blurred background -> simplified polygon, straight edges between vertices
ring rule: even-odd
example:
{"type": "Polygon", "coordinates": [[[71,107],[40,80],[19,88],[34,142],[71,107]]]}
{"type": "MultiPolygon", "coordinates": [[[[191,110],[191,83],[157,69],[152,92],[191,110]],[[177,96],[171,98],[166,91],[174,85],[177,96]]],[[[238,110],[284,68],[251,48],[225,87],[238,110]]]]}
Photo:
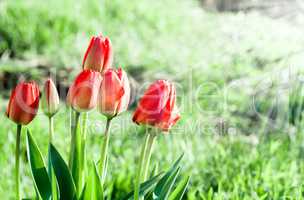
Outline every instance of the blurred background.
{"type": "MultiPolygon", "coordinates": [[[[139,155],[139,147],[143,138],[143,130],[131,122],[131,116],[137,100],[149,83],[156,79],[168,79],[176,83],[178,100],[182,116],[176,127],[168,134],[159,136],[152,159],[161,169],[166,169],[180,154],[185,153],[182,173],[191,175],[191,181],[185,199],[297,199],[303,195],[304,161],[304,153],[302,113],[304,109],[303,71],[304,59],[304,2],[300,0],[137,0],[130,1],[116,0],[54,0],[50,1],[34,0],[0,0],[0,110],[4,114],[11,89],[21,80],[36,80],[41,86],[49,75],[55,79],[62,101],[62,107],[55,119],[55,143],[66,156],[68,151],[66,147],[70,139],[70,134],[67,130],[69,120],[64,103],[67,89],[76,74],[80,72],[83,57],[91,36],[101,34],[109,36],[113,44],[115,65],[124,68],[128,73],[132,83],[133,100],[130,106],[130,111],[115,119],[111,140],[110,177],[107,184],[109,199],[121,199],[132,187],[136,161],[139,155]]],[[[1,113],[0,128],[0,173],[2,177],[0,184],[0,199],[14,199],[14,182],[13,177],[15,134],[14,124],[1,113]]],[[[89,138],[89,157],[97,160],[106,118],[93,111],[90,115],[89,138]]],[[[41,114],[29,126],[45,156],[47,152],[47,118],[41,114]]],[[[25,151],[24,150],[22,169],[22,194],[31,197],[34,193],[25,151]]],[[[26,139],[23,134],[23,147],[26,139]]]]}

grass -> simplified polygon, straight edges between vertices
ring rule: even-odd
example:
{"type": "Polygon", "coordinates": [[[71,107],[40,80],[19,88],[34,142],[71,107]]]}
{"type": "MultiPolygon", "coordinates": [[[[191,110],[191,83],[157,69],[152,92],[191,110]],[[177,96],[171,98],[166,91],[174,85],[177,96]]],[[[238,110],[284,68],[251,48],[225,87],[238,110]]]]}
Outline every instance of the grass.
{"type": "MultiPolygon", "coordinates": [[[[188,192],[188,199],[250,199],[254,198],[269,199],[277,199],[296,198],[302,196],[302,185],[304,165],[302,134],[297,135],[293,140],[286,134],[270,134],[268,138],[255,136],[233,135],[215,135],[205,132],[201,134],[195,131],[184,134],[180,131],[174,129],[171,135],[159,135],[154,151],[151,168],[157,163],[160,169],[166,169],[183,151],[185,155],[183,162],[183,174],[191,174],[191,185],[188,192]]],[[[139,147],[143,139],[141,131],[138,126],[130,122],[130,114],[126,113],[114,120],[110,148],[111,155],[108,182],[108,188],[113,190],[113,199],[118,199],[127,193],[132,186],[135,174],[134,165],[139,155],[139,147]]],[[[11,177],[13,169],[13,153],[15,130],[14,124],[4,117],[2,117],[1,131],[4,139],[0,140],[2,156],[0,160],[1,167],[0,172],[4,177],[11,177]]],[[[99,157],[102,135],[105,123],[105,118],[96,112],[90,114],[88,145],[88,157],[95,160],[99,157]]],[[[55,119],[55,144],[66,157],[68,153],[69,133],[66,129],[68,120],[64,106],[55,119]]],[[[29,127],[33,135],[39,142],[39,146],[42,150],[43,155],[47,155],[47,123],[42,123],[47,118],[40,114],[29,127]]],[[[29,167],[24,153],[25,137],[23,133],[22,174],[22,189],[27,196],[31,196],[33,192],[32,184],[29,173],[29,167]]],[[[13,199],[13,189],[14,184],[11,178],[1,180],[0,197],[4,198],[13,199]]]]}
{"type": "MultiPolygon", "coordinates": [[[[176,83],[178,91],[178,101],[181,108],[182,118],[170,135],[160,135],[152,158],[153,164],[158,163],[160,169],[164,169],[184,151],[183,174],[190,173],[192,177],[187,197],[193,199],[301,199],[303,174],[303,152],[302,131],[287,122],[290,82],[295,80],[304,63],[302,49],[304,45],[303,30],[280,20],[273,20],[255,13],[239,14],[224,13],[220,14],[205,12],[196,0],[186,1],[169,0],[163,1],[122,1],[118,0],[92,1],[88,4],[86,0],[80,0],[76,5],[73,0],[43,2],[38,0],[20,1],[0,1],[0,72],[16,73],[42,82],[40,68],[43,67],[54,72],[68,68],[67,83],[79,72],[82,59],[90,35],[102,32],[111,37],[115,50],[115,66],[121,65],[137,82],[138,93],[142,92],[150,81],[160,78],[170,79],[176,83]]],[[[138,158],[140,145],[143,139],[141,129],[131,122],[132,106],[129,112],[115,120],[111,141],[111,171],[108,184],[109,191],[113,194],[112,199],[118,199],[133,185],[134,165],[138,158]]],[[[0,173],[5,179],[0,180],[0,199],[13,199],[13,182],[11,178],[14,162],[12,158],[14,146],[15,126],[2,115],[0,121],[1,138],[0,143],[0,173]]],[[[93,160],[98,158],[105,119],[95,111],[91,116],[89,128],[89,155],[93,160]]],[[[56,128],[55,144],[66,156],[68,152],[69,133],[66,129],[68,121],[64,105],[56,118],[56,128]]],[[[46,156],[47,119],[40,114],[29,127],[46,156]]],[[[24,151],[23,154],[23,167],[22,190],[28,196],[33,195],[32,184],[24,151]]],[[[2,97],[1,111],[4,112],[7,99],[2,97]]]]}

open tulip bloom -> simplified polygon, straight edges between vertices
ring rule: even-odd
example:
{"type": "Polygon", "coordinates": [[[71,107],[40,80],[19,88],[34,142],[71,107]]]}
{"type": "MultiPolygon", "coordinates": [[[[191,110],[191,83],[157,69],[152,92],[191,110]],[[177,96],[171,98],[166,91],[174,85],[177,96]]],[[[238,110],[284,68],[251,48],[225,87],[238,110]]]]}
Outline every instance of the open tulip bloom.
{"type": "MultiPolygon", "coordinates": [[[[108,38],[100,36],[92,38],[83,60],[83,69],[76,77],[70,87],[65,101],[70,108],[71,126],[71,136],[69,160],[68,165],[53,145],[54,126],[53,119],[59,108],[59,96],[54,82],[50,79],[45,82],[42,93],[41,102],[41,108],[49,121],[49,138],[48,167],[45,166],[43,157],[33,137],[27,131],[27,155],[37,195],[35,199],[52,200],[99,200],[107,198],[103,191],[106,180],[109,142],[110,138],[110,125],[113,119],[128,109],[131,91],[127,73],[121,69],[112,69],[112,46],[108,38]],[[88,117],[88,111],[97,109],[106,119],[106,126],[103,137],[99,162],[87,166],[86,147],[86,125],[88,117]]],[[[189,177],[183,179],[178,178],[180,169],[179,164],[181,157],[177,160],[167,172],[158,174],[157,169],[147,181],[153,145],[158,131],[168,132],[180,117],[176,104],[176,92],[173,84],[165,80],[157,80],[147,90],[139,101],[132,120],[137,124],[147,126],[147,133],[140,153],[140,157],[136,174],[134,189],[124,198],[138,200],[149,194],[158,199],[181,199],[189,182],[189,177]],[[172,187],[176,190],[171,192],[172,187]],[[179,179],[179,184],[175,185],[179,179]]],[[[39,89],[37,84],[33,82],[26,83],[22,82],[12,91],[6,113],[7,117],[17,124],[16,152],[15,156],[16,194],[16,199],[21,200],[19,185],[19,165],[21,132],[22,126],[30,123],[36,115],[39,107],[39,89]]]]}

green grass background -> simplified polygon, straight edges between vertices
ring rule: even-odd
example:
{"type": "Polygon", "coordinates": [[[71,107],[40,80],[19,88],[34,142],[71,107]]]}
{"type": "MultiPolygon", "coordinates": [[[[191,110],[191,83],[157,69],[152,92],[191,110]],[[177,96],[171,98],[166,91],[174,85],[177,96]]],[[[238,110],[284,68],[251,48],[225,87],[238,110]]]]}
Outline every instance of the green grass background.
{"type": "MultiPolygon", "coordinates": [[[[183,173],[192,177],[186,199],[301,199],[303,191],[304,146],[300,121],[296,126],[288,123],[290,90],[299,79],[304,62],[303,51],[304,44],[303,29],[283,20],[274,20],[256,13],[210,13],[202,9],[199,1],[160,0],[154,1],[145,0],[125,1],[118,0],[90,1],[56,0],[50,1],[28,0],[1,0],[0,5],[0,74],[14,73],[28,77],[42,83],[41,67],[56,73],[66,69],[70,72],[66,80],[57,80],[69,83],[81,69],[82,58],[91,35],[102,33],[111,38],[115,53],[115,66],[122,66],[138,83],[140,94],[147,84],[156,79],[165,78],[175,82],[178,90],[178,102],[181,108],[182,118],[170,134],[158,136],[152,159],[153,164],[158,164],[160,169],[166,169],[182,153],[186,153],[183,162],[183,173]]],[[[129,111],[114,120],[112,132],[108,184],[113,199],[118,199],[131,189],[134,180],[135,164],[139,155],[139,147],[143,140],[143,130],[131,122],[133,105],[129,111]]],[[[14,160],[15,126],[3,114],[0,118],[0,175],[0,199],[14,199],[14,183],[13,178],[14,160]]],[[[90,159],[98,160],[105,118],[97,112],[91,112],[90,116],[88,146],[88,154],[90,159]]],[[[68,112],[63,104],[55,120],[55,144],[66,157],[69,149],[68,112]]],[[[47,119],[40,113],[29,127],[45,156],[47,152],[47,119]]],[[[25,152],[23,150],[22,165],[22,191],[25,196],[33,196],[34,193],[25,152]]],[[[1,112],[4,113],[7,102],[8,90],[1,91],[1,112]]],[[[23,148],[25,144],[25,137],[23,133],[23,148]]]]}

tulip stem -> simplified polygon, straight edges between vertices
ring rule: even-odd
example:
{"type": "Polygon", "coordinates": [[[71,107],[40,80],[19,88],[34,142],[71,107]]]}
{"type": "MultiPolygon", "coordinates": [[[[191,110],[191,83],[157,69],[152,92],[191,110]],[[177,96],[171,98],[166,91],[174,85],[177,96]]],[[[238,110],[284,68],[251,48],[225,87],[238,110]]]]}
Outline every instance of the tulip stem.
{"type": "Polygon", "coordinates": [[[140,183],[141,181],[142,169],[144,165],[145,159],[145,153],[147,152],[147,148],[149,143],[150,138],[150,134],[146,134],[146,136],[144,144],[142,147],[139,161],[138,166],[136,177],[135,183],[134,196],[134,200],[139,200],[140,183]]]}
{"type": "Polygon", "coordinates": [[[69,167],[71,170],[73,156],[72,153],[73,155],[74,143],[73,145],[74,135],[73,137],[74,133],[74,129],[73,131],[74,125],[74,117],[75,113],[74,113],[73,109],[70,108],[69,110],[70,118],[70,127],[71,141],[69,160],[69,167]]]}
{"type": "Polygon", "coordinates": [[[110,126],[112,118],[107,118],[106,126],[104,135],[104,139],[101,152],[100,165],[100,171],[102,183],[104,183],[105,182],[106,172],[107,167],[106,166],[107,161],[108,157],[107,155],[108,151],[109,142],[110,136],[110,131],[109,133],[110,127],[110,126]]]}
{"type": "Polygon", "coordinates": [[[146,181],[148,175],[148,171],[150,164],[151,157],[152,153],[153,146],[156,136],[156,135],[157,134],[149,132],[151,133],[146,133],[150,135],[148,142],[148,144],[145,155],[145,159],[143,169],[144,174],[143,179],[143,181],[146,181]]]}
{"type": "Polygon", "coordinates": [[[82,146],[81,141],[81,133],[78,131],[79,127],[80,113],[76,111],[74,116],[75,118],[74,124],[73,122],[72,125],[72,131],[73,129],[71,144],[70,160],[71,165],[70,167],[75,184],[78,196],[79,195],[80,195],[82,188],[83,172],[81,160],[81,151],[82,146]]]}
{"type": "Polygon", "coordinates": [[[47,118],[49,118],[49,145],[48,162],[49,162],[48,166],[49,176],[51,180],[52,188],[52,198],[53,200],[57,200],[57,187],[55,175],[54,171],[52,167],[50,155],[50,145],[52,142],[52,140],[54,132],[54,127],[53,118],[52,116],[47,118]]]}
{"type": "Polygon", "coordinates": [[[20,147],[21,135],[22,125],[18,124],[17,127],[17,134],[16,143],[15,160],[15,176],[16,192],[16,199],[18,200],[22,199],[20,197],[20,147]]]}
{"type": "Polygon", "coordinates": [[[53,121],[53,117],[49,117],[49,143],[52,143],[52,139],[54,131],[53,121]]]}
{"type": "Polygon", "coordinates": [[[86,113],[83,113],[82,118],[82,132],[81,130],[82,134],[82,150],[81,154],[82,153],[81,157],[82,161],[81,163],[83,164],[82,168],[84,171],[85,173],[86,169],[87,166],[85,165],[87,164],[86,161],[86,142],[87,126],[88,112],[84,112],[86,113]]]}

